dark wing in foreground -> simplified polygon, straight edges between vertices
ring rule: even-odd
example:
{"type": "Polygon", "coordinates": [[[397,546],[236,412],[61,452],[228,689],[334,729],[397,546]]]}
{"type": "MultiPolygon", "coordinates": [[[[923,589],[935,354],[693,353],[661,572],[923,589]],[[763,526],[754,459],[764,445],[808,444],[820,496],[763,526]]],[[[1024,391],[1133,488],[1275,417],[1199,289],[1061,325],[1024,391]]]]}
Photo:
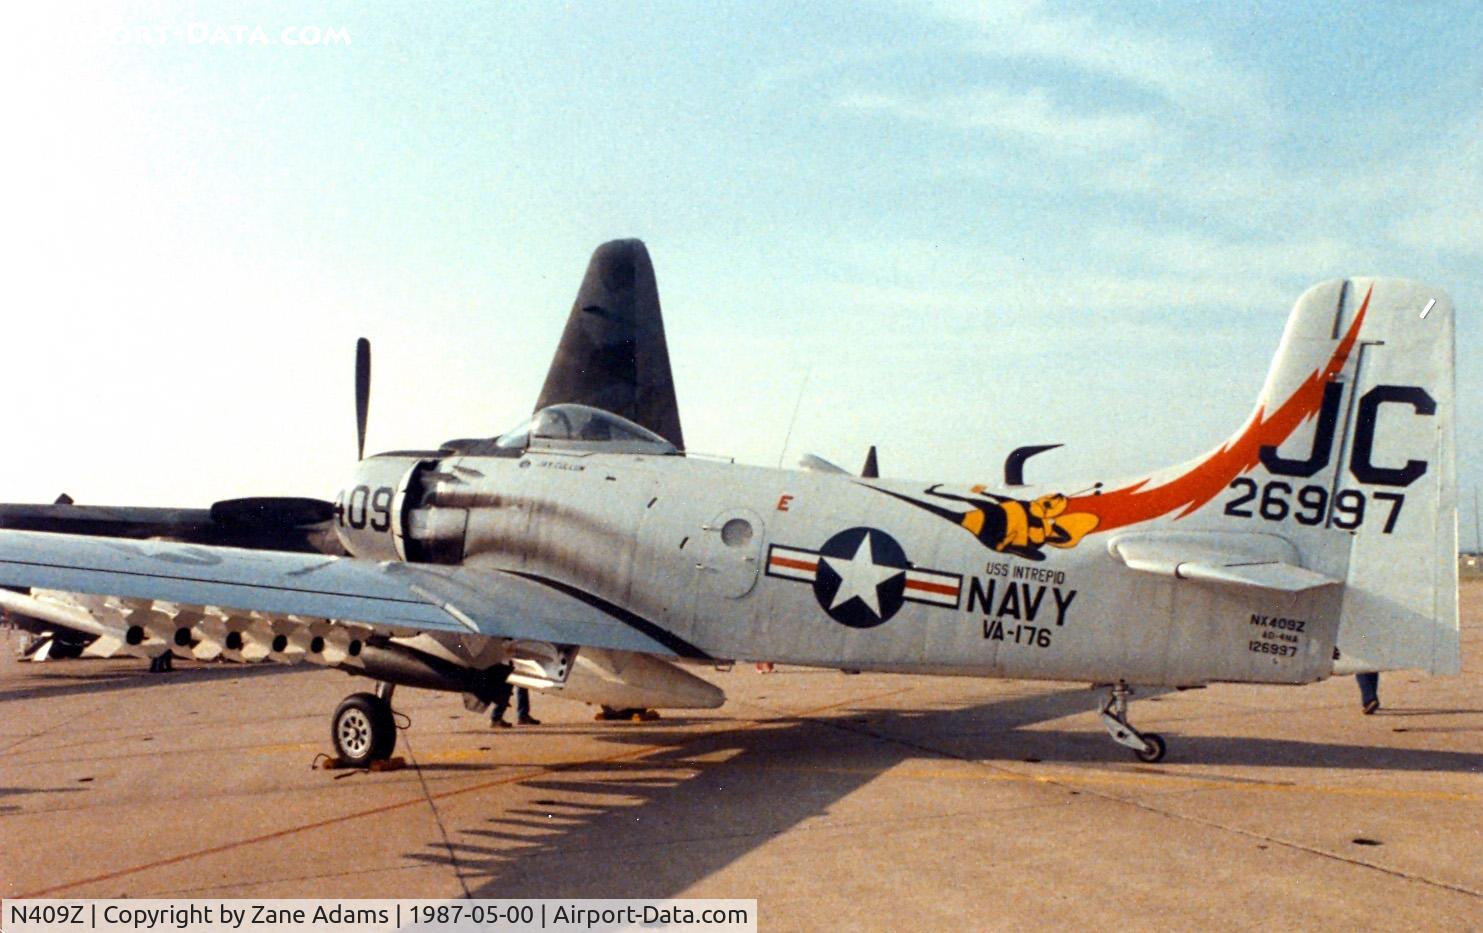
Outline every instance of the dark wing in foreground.
{"type": "Polygon", "coordinates": [[[159,538],[210,545],[303,552],[344,553],[332,530],[333,504],[316,498],[259,497],[218,501],[208,509],[75,505],[65,496],[55,504],[0,504],[0,529],[125,538],[159,538]]]}
{"type": "Polygon", "coordinates": [[[653,624],[556,583],[490,570],[377,562],[353,558],[239,549],[170,542],[0,531],[0,585],[111,595],[274,614],[363,622],[395,629],[452,632],[669,655],[686,654],[689,647],[653,624]]]}

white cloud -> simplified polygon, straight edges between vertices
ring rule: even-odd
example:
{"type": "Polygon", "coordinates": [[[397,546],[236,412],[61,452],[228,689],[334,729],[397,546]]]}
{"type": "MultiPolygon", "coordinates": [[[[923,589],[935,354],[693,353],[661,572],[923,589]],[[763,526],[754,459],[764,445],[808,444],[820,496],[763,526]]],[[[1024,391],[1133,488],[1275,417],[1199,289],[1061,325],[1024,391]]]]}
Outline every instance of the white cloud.
{"type": "Polygon", "coordinates": [[[1268,92],[1259,77],[1223,59],[1209,44],[1190,36],[1166,36],[1123,24],[1100,21],[1090,15],[1053,12],[1037,0],[985,3],[974,0],[938,0],[929,7],[936,16],[973,28],[977,49],[996,56],[1038,59],[1071,66],[1088,73],[1120,81],[1159,95],[1186,112],[1266,120],[1268,92]]]}
{"type": "Polygon", "coordinates": [[[1115,265],[1170,271],[1186,275],[1248,280],[1254,276],[1277,282],[1298,279],[1315,282],[1324,277],[1363,274],[1384,257],[1371,247],[1321,235],[1297,234],[1281,238],[1231,239],[1193,232],[1105,227],[1086,234],[1086,247],[1115,265]]]}
{"type": "Polygon", "coordinates": [[[1205,320],[1278,320],[1307,287],[1329,277],[1378,271],[1377,256],[1351,244],[1321,237],[1298,237],[1245,241],[1131,225],[1086,229],[1057,256],[1039,255],[1026,259],[1011,252],[951,242],[920,240],[864,240],[816,244],[804,251],[831,257],[829,263],[807,282],[804,305],[854,321],[896,321],[900,315],[932,320],[944,327],[970,327],[984,315],[1017,314],[1019,338],[1054,333],[1088,313],[1124,317],[1124,331],[1136,320],[1162,328],[1167,314],[1202,314],[1205,320]]]}
{"type": "Polygon", "coordinates": [[[764,67],[755,74],[750,85],[752,90],[759,93],[769,93],[818,82],[831,74],[854,66],[869,65],[881,67],[883,62],[903,56],[903,51],[872,48],[855,48],[820,52],[816,57],[764,67]]]}
{"type": "Polygon", "coordinates": [[[1483,208],[1476,200],[1471,203],[1461,202],[1453,206],[1412,214],[1396,223],[1394,234],[1401,243],[1418,250],[1435,250],[1472,258],[1483,258],[1483,208]]]}
{"type": "Polygon", "coordinates": [[[1393,178],[1377,177],[1376,184],[1390,183],[1392,198],[1398,193],[1410,209],[1394,226],[1393,234],[1398,242],[1417,250],[1438,251],[1471,258],[1483,257],[1483,141],[1478,137],[1483,130],[1483,112],[1470,120],[1462,121],[1453,137],[1418,149],[1411,157],[1414,163],[1404,175],[1404,185],[1398,192],[1393,178]]]}
{"type": "Polygon", "coordinates": [[[884,113],[901,118],[945,125],[966,130],[986,130],[999,135],[1019,137],[1061,149],[1118,149],[1149,143],[1157,137],[1159,127],[1145,116],[1116,113],[1079,113],[1059,105],[1041,87],[1018,93],[992,88],[978,88],[969,91],[927,99],[914,99],[896,95],[854,94],[838,98],[836,105],[846,109],[884,113]]]}

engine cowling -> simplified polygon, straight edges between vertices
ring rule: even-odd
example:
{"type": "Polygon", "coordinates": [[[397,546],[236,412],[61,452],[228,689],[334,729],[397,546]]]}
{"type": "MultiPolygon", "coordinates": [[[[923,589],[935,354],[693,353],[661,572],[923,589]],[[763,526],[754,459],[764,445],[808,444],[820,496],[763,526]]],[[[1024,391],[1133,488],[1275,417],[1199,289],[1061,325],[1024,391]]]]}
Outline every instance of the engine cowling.
{"type": "Polygon", "coordinates": [[[367,559],[456,564],[462,560],[467,523],[467,508],[437,504],[438,495],[452,475],[449,461],[457,458],[439,459],[436,454],[412,456],[394,455],[373,456],[359,463],[352,485],[337,496],[335,507],[335,528],[342,545],[350,554],[367,559]]]}

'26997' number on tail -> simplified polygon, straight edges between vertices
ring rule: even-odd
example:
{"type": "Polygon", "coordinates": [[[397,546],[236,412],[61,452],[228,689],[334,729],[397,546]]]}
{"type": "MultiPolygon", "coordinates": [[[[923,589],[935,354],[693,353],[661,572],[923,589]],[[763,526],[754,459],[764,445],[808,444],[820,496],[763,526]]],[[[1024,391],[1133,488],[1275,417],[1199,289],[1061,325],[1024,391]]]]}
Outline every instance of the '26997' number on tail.
{"type": "Polygon", "coordinates": [[[1371,521],[1383,521],[1382,533],[1393,534],[1406,498],[1402,493],[1374,492],[1367,496],[1362,490],[1350,489],[1340,490],[1331,497],[1328,489],[1318,485],[1305,485],[1295,490],[1292,484],[1276,479],[1261,485],[1247,477],[1237,477],[1228,487],[1239,494],[1225,504],[1224,514],[1241,518],[1257,518],[1272,522],[1282,522],[1290,517],[1301,525],[1316,526],[1327,523],[1345,530],[1355,530],[1365,524],[1368,512],[1371,521]]]}

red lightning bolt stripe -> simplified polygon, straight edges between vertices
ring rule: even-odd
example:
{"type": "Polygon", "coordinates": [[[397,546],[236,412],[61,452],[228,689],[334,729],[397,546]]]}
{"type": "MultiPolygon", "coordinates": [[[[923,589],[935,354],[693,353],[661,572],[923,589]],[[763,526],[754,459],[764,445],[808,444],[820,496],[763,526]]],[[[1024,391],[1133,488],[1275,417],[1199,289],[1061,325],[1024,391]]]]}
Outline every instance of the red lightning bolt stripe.
{"type": "Polygon", "coordinates": [[[1324,386],[1342,371],[1363,324],[1374,287],[1367,292],[1354,320],[1325,366],[1313,372],[1269,418],[1260,407],[1245,428],[1235,438],[1184,474],[1160,485],[1149,487],[1147,479],[1101,495],[1073,497],[1067,501],[1067,512],[1088,512],[1099,516],[1096,533],[1152,519],[1182,508],[1179,519],[1199,509],[1226,488],[1232,480],[1257,465],[1262,446],[1280,446],[1298,426],[1314,416],[1321,406],[1324,386]]]}

